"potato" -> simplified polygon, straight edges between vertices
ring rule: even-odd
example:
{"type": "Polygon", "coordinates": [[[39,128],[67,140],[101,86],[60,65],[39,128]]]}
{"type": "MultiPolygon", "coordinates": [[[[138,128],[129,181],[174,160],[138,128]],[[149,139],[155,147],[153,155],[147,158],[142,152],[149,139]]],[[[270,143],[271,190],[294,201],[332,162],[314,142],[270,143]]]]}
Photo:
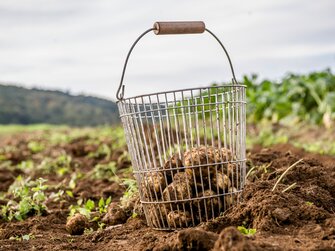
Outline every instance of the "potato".
{"type": "MultiPolygon", "coordinates": [[[[209,147],[201,146],[200,147],[196,147],[189,150],[184,153],[184,161],[185,167],[190,167],[194,166],[210,164],[215,164],[213,165],[209,165],[210,170],[211,169],[216,167],[215,162],[215,148],[208,146],[209,147]]],[[[193,176],[193,171],[194,171],[196,178],[200,177],[200,170],[203,177],[209,176],[208,175],[208,170],[207,166],[202,166],[204,167],[199,167],[189,168],[184,171],[193,176]]]]}
{"type": "Polygon", "coordinates": [[[156,200],[156,194],[158,199],[161,198],[161,191],[165,190],[166,184],[165,178],[162,172],[157,172],[155,173],[150,173],[143,177],[142,186],[142,192],[144,196],[145,199],[152,200],[156,200]]]}
{"type": "Polygon", "coordinates": [[[221,151],[217,151],[217,155],[216,155],[218,162],[230,161],[235,159],[235,158],[232,153],[231,150],[230,150],[226,148],[221,148],[221,151]]]}
{"type": "Polygon", "coordinates": [[[216,175],[215,173],[212,178],[211,176],[212,188],[214,190],[218,189],[217,188],[217,187],[221,190],[228,191],[228,188],[231,187],[231,182],[228,176],[220,171],[218,171],[216,175]]]}
{"type": "Polygon", "coordinates": [[[180,180],[176,180],[170,184],[164,189],[163,194],[163,199],[166,201],[172,201],[186,199],[192,198],[193,194],[191,185],[187,182],[183,182],[180,180]]]}
{"type": "Polygon", "coordinates": [[[231,194],[229,194],[225,195],[225,202],[226,208],[228,208],[232,206],[237,203],[237,200],[239,196],[237,192],[238,190],[234,187],[230,187],[228,190],[229,193],[233,193],[231,194]]]}
{"type": "Polygon", "coordinates": [[[177,183],[187,183],[192,186],[194,183],[194,179],[189,173],[183,172],[180,172],[176,173],[173,177],[173,181],[177,183]]]}
{"type": "Polygon", "coordinates": [[[69,218],[66,224],[66,230],[72,235],[79,235],[83,234],[85,229],[88,224],[88,220],[87,219],[84,215],[78,213],[69,218]]]}
{"type": "Polygon", "coordinates": [[[125,210],[120,206],[118,202],[112,202],[108,207],[107,212],[104,217],[103,216],[102,222],[109,225],[113,225],[122,224],[126,222],[129,216],[125,210]]]}
{"type": "Polygon", "coordinates": [[[152,226],[156,228],[168,228],[167,221],[167,216],[170,211],[170,207],[169,205],[161,204],[157,204],[155,205],[147,205],[145,206],[146,210],[146,216],[147,214],[149,224],[151,223],[152,226]]]}
{"type": "MultiPolygon", "coordinates": [[[[178,154],[174,154],[166,161],[163,167],[165,168],[163,169],[173,169],[181,167],[183,167],[183,164],[178,154]]],[[[172,170],[174,171],[166,171],[166,174],[172,177],[176,172],[177,174],[177,170],[172,170]]]]}
{"type": "MultiPolygon", "coordinates": [[[[217,197],[213,197],[211,198],[195,200],[194,203],[194,204],[198,211],[201,215],[202,219],[206,219],[206,211],[208,219],[213,218],[219,215],[219,210],[222,209],[222,201],[217,197]],[[212,209],[212,204],[213,206],[213,212],[212,209]]],[[[199,194],[199,197],[202,197],[213,196],[217,194],[213,191],[208,189],[208,190],[203,191],[205,192],[199,194]]]]}
{"type": "Polygon", "coordinates": [[[191,175],[194,173],[198,180],[200,179],[200,172],[203,179],[207,179],[210,173],[211,177],[215,174],[217,168],[223,165],[224,170],[227,171],[229,164],[216,164],[221,162],[230,161],[234,159],[232,153],[229,149],[224,148],[218,149],[214,147],[210,146],[199,146],[189,150],[184,153],[184,163],[185,167],[190,167],[200,165],[204,165],[206,166],[200,167],[187,168],[185,171],[191,175]],[[209,168],[209,173],[207,172],[209,168]]]}
{"type": "Polygon", "coordinates": [[[192,226],[192,219],[191,214],[187,211],[180,211],[176,210],[169,212],[169,213],[167,217],[167,221],[171,228],[182,228],[192,226]]]}

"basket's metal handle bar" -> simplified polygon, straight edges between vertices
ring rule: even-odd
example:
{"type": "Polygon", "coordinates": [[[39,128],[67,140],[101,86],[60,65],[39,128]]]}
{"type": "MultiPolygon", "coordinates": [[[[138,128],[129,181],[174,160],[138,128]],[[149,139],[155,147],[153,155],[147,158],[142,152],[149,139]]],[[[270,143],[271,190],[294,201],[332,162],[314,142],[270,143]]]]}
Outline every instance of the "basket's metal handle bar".
{"type": "Polygon", "coordinates": [[[208,29],[205,26],[204,22],[198,21],[194,21],[190,22],[156,22],[153,28],[148,29],[139,36],[132,45],[128,53],[124,64],[120,82],[116,95],[116,97],[120,102],[124,97],[124,91],[125,87],[123,83],[124,78],[127,65],[129,58],[134,48],[141,38],[153,30],[156,35],[175,34],[189,34],[202,33],[206,31],[213,36],[220,45],[224,51],[228,59],[232,74],[233,78],[232,80],[233,84],[237,84],[237,81],[235,75],[234,69],[229,55],[226,49],[222,43],[216,35],[208,29]]]}

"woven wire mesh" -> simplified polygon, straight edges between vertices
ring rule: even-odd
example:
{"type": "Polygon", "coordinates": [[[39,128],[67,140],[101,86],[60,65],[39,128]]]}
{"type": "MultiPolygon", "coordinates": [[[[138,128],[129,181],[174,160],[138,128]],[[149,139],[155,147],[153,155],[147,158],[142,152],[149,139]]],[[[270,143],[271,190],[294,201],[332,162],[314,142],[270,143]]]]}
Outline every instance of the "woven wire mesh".
{"type": "Polygon", "coordinates": [[[158,229],[175,229],[193,226],[216,217],[239,201],[240,194],[243,188],[246,173],[245,138],[246,126],[245,128],[246,115],[245,86],[234,84],[181,90],[138,96],[121,100],[118,105],[135,176],[139,189],[140,199],[143,206],[148,225],[158,229]]]}

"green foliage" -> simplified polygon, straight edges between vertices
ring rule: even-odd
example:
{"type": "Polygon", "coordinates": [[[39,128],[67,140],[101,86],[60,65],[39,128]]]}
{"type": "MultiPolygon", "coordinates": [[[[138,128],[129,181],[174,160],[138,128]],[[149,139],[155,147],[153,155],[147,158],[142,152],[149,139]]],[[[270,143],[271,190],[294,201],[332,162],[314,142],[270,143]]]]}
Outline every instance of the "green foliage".
{"type": "Polygon", "coordinates": [[[314,205],[314,203],[309,201],[306,201],[306,203],[309,207],[310,206],[314,205]]]}
{"type": "Polygon", "coordinates": [[[48,186],[44,184],[47,180],[40,178],[36,180],[31,180],[29,179],[23,180],[21,176],[18,176],[14,183],[13,183],[9,189],[9,193],[13,196],[13,199],[8,202],[7,205],[1,207],[1,218],[10,221],[14,219],[18,220],[22,220],[26,219],[30,215],[41,215],[46,212],[47,208],[45,204],[47,198],[44,192],[48,187],[48,186]]]}
{"type": "Polygon", "coordinates": [[[271,123],[268,123],[270,122],[262,120],[264,121],[262,121],[258,123],[259,133],[256,135],[247,135],[246,139],[246,143],[249,148],[253,145],[261,145],[267,147],[275,144],[279,144],[286,143],[289,141],[289,137],[287,133],[287,131],[279,131],[275,133],[273,131],[271,123]]]}
{"type": "Polygon", "coordinates": [[[247,114],[249,122],[257,122],[265,119],[277,122],[286,119],[297,119],[301,121],[308,121],[312,123],[319,124],[323,122],[327,125],[327,120],[335,120],[335,77],[329,69],[321,72],[315,72],[305,75],[289,74],[280,81],[276,82],[265,80],[258,82],[256,74],[250,77],[244,76],[243,84],[247,85],[247,100],[248,98],[247,114]]]}
{"type": "Polygon", "coordinates": [[[110,179],[114,176],[116,175],[117,167],[116,168],[116,163],[113,161],[106,164],[97,164],[90,172],[88,176],[94,179],[110,179]]]}
{"type": "Polygon", "coordinates": [[[238,226],[237,228],[243,235],[247,235],[250,236],[256,234],[256,229],[251,228],[247,228],[243,226],[238,226]]]}
{"type": "Polygon", "coordinates": [[[99,216],[94,217],[91,221],[96,221],[100,219],[101,214],[106,213],[108,207],[111,202],[111,197],[110,197],[105,200],[102,197],[96,204],[93,200],[89,199],[85,202],[84,202],[82,198],[77,201],[77,205],[71,205],[69,209],[70,209],[69,217],[70,215],[70,217],[77,213],[84,215],[87,219],[91,219],[92,213],[97,212],[99,213],[99,216]]]}
{"type": "Polygon", "coordinates": [[[29,241],[31,239],[35,239],[35,236],[33,234],[29,233],[30,234],[26,234],[21,236],[15,235],[17,236],[12,236],[8,239],[10,240],[23,241],[29,241]]]}
{"type": "Polygon", "coordinates": [[[122,185],[126,186],[126,190],[123,195],[120,199],[121,204],[123,207],[127,207],[130,202],[138,193],[138,188],[136,180],[132,179],[123,179],[122,181],[122,185]]]}
{"type": "Polygon", "coordinates": [[[89,199],[84,203],[83,199],[79,199],[77,202],[77,205],[71,205],[69,209],[70,209],[70,213],[69,216],[73,216],[74,214],[79,213],[83,215],[87,218],[90,219],[91,217],[91,212],[95,207],[95,202],[89,199]]]}
{"type": "MultiPolygon", "coordinates": [[[[274,81],[266,80],[258,81],[257,75],[244,76],[241,83],[247,86],[246,92],[247,102],[247,121],[253,123],[265,120],[275,123],[282,121],[288,121],[292,122],[307,121],[311,123],[318,124],[322,123],[327,127],[331,127],[331,121],[335,121],[335,76],[329,69],[319,72],[315,72],[305,75],[290,74],[279,81],[274,81]]],[[[202,91],[190,98],[185,98],[184,100],[171,105],[168,109],[169,116],[173,119],[175,115],[181,115],[186,113],[193,114],[197,114],[195,120],[205,118],[206,120],[210,119],[210,110],[222,116],[223,111],[218,109],[216,105],[217,99],[216,94],[220,94],[225,90],[222,88],[217,88],[215,83],[208,91],[202,91]]],[[[226,108],[230,105],[228,100],[224,100],[224,104],[226,108]]]]}
{"type": "Polygon", "coordinates": [[[43,151],[45,147],[44,145],[37,141],[30,141],[27,146],[28,148],[29,149],[30,149],[32,153],[37,153],[43,151]]]}
{"type": "Polygon", "coordinates": [[[110,157],[111,151],[110,147],[106,144],[102,144],[98,147],[97,151],[89,153],[88,157],[95,158],[99,158],[103,157],[108,158],[110,157]]]}
{"type": "Polygon", "coordinates": [[[107,209],[109,205],[111,202],[111,197],[108,197],[105,201],[104,198],[101,198],[98,203],[99,212],[102,213],[106,213],[107,211],[107,209]]]}
{"type": "Polygon", "coordinates": [[[25,160],[27,161],[23,161],[18,164],[17,167],[23,171],[30,171],[34,169],[34,162],[31,160],[25,160]]]}
{"type": "Polygon", "coordinates": [[[71,163],[72,159],[71,156],[64,154],[61,155],[55,159],[51,159],[47,158],[42,161],[41,164],[36,168],[47,174],[51,173],[55,173],[59,175],[59,176],[63,176],[65,174],[70,172],[71,168],[71,163]]]}
{"type": "Polygon", "coordinates": [[[335,155],[335,145],[333,141],[328,142],[324,140],[319,140],[321,141],[309,142],[294,142],[294,145],[297,147],[303,148],[305,150],[309,152],[319,153],[320,154],[324,154],[335,155]]]}

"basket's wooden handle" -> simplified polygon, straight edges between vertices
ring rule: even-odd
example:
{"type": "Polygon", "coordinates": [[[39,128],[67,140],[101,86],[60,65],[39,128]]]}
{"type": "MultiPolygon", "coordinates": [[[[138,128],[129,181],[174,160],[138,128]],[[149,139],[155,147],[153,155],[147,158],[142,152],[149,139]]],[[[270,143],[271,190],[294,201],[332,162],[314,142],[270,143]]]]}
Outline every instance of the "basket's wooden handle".
{"type": "Polygon", "coordinates": [[[154,32],[156,35],[177,34],[188,34],[203,33],[205,30],[205,23],[201,21],[183,21],[181,22],[155,22],[154,25],[154,32]]]}

